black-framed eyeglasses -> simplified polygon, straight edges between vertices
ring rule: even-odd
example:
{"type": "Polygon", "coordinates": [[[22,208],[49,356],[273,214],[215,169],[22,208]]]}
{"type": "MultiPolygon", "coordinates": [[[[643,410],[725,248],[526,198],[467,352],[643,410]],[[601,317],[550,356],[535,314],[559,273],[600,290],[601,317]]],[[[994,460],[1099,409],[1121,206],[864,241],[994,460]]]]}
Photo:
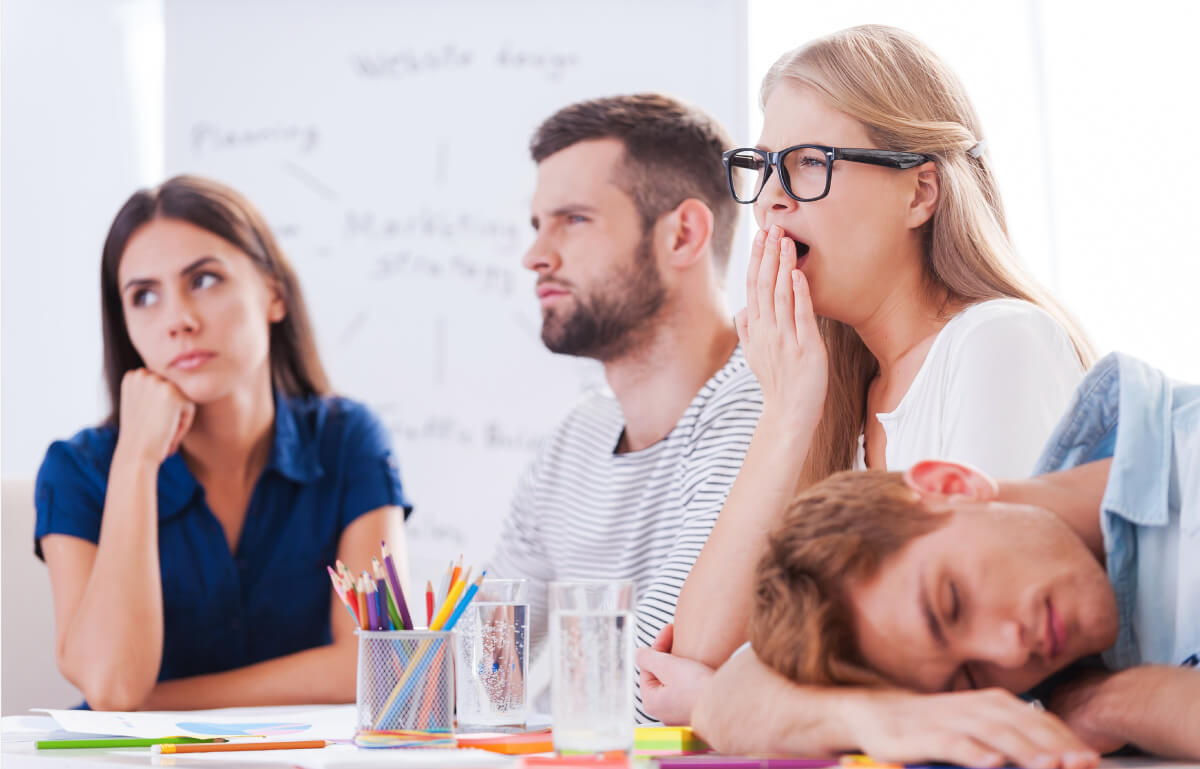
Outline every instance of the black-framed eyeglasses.
{"type": "Polygon", "coordinates": [[[924,154],[876,149],[840,148],[821,145],[800,144],[774,152],[753,148],[737,148],[724,152],[722,156],[731,193],[738,203],[751,204],[757,200],[774,170],[778,172],[782,188],[789,197],[800,202],[812,202],[825,197],[829,192],[834,161],[843,160],[901,169],[912,168],[933,159],[924,154]]]}

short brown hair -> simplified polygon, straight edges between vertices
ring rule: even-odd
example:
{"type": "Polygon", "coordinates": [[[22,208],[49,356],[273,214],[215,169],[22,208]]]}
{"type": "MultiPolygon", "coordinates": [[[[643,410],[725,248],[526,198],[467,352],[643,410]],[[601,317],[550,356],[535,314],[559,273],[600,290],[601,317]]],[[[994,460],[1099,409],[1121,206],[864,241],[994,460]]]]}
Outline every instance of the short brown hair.
{"type": "Polygon", "coordinates": [[[272,386],[289,396],[325,395],[329,390],[328,379],[318,354],[316,342],[297,275],[275,239],[261,213],[246,197],[222,183],[196,176],[182,175],[171,178],[156,188],[136,191],[123,205],[110,227],[102,252],[101,285],[105,375],[111,406],[109,421],[119,428],[121,383],[125,373],[145,365],[132,343],[126,326],[118,278],[119,265],[130,240],[141,227],[158,218],[184,221],[218,236],[246,254],[282,298],[286,308],[286,317],[270,326],[269,353],[272,386]]]}
{"type": "Polygon", "coordinates": [[[899,474],[880,471],[846,471],[833,475],[798,495],[768,539],[768,550],[760,561],[754,607],[750,627],[750,639],[757,656],[767,665],[794,682],[818,685],[884,685],[886,681],[866,666],[856,640],[854,614],[848,599],[848,584],[875,576],[883,561],[913,540],[946,524],[949,514],[928,510],[899,474]]]}
{"type": "Polygon", "coordinates": [[[593,99],[566,106],[543,122],[534,134],[530,147],[533,159],[539,164],[546,158],[581,141],[611,138],[622,141],[625,149],[624,167],[618,183],[632,198],[642,218],[646,231],[663,215],[690,197],[701,200],[714,214],[714,228],[711,240],[712,259],[719,275],[723,276],[728,264],[738,212],[727,185],[721,154],[733,144],[723,128],[712,118],[696,108],[661,94],[644,93],[593,99]]]}

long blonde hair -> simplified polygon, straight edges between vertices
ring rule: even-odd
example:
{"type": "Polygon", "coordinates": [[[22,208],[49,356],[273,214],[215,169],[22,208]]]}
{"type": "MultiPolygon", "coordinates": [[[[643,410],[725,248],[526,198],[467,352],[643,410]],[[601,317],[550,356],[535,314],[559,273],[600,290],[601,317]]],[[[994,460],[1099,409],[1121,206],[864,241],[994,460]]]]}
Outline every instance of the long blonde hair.
{"type": "MultiPolygon", "coordinates": [[[[996,298],[1011,297],[1031,302],[1051,314],[1066,329],[1083,366],[1089,367],[1094,353],[1080,326],[1020,267],[1008,235],[1003,207],[986,150],[977,158],[968,152],[985,139],[977,116],[958,77],[926,46],[904,30],[878,25],[865,25],[836,32],[787,53],[775,62],[763,80],[760,98],[764,107],[771,90],[781,83],[811,87],[837,110],[861,122],[878,147],[925,154],[933,157],[939,178],[940,199],[930,222],[926,224],[924,263],[926,279],[933,294],[944,294],[948,305],[965,306],[996,298]]],[[[817,318],[830,361],[828,394],[803,472],[805,483],[813,483],[837,471],[853,468],[858,437],[864,427],[868,384],[878,371],[878,363],[851,326],[826,318],[817,318]]]]}

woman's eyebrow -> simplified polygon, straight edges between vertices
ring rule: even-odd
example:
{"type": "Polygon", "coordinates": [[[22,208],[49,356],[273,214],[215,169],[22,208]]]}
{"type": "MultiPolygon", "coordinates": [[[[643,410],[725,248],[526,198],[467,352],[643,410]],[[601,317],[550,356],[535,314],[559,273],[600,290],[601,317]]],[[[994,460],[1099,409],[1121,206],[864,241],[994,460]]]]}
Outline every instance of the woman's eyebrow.
{"type": "Polygon", "coordinates": [[[131,288],[138,287],[136,288],[152,287],[158,285],[159,281],[153,278],[134,278],[127,281],[121,290],[123,294],[131,288]]]}
{"type": "Polygon", "coordinates": [[[219,260],[215,257],[210,255],[205,255],[183,268],[180,272],[181,275],[186,275],[195,271],[211,262],[219,264],[219,260]]]}

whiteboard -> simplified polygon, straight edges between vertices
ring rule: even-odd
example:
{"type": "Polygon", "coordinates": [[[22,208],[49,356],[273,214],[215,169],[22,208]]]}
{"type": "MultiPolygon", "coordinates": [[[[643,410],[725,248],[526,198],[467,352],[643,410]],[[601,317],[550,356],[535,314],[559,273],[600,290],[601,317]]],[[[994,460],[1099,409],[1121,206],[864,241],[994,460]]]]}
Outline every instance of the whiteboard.
{"type": "MultiPolygon", "coordinates": [[[[533,275],[519,265],[531,238],[529,207],[536,171],[526,148],[536,126],[557,109],[579,99],[634,91],[662,90],[712,113],[740,141],[747,123],[746,8],[743,0],[559,2],[352,2],[169,1],[165,8],[165,169],[217,177],[248,195],[263,211],[299,274],[335,391],[368,403],[392,430],[404,485],[416,508],[408,529],[411,573],[420,585],[460,552],[477,565],[489,555],[515,486],[537,445],[586,389],[603,383],[598,364],[549,354],[542,344],[533,275]]],[[[735,258],[728,283],[733,296],[740,292],[742,269],[735,258]]]]}

